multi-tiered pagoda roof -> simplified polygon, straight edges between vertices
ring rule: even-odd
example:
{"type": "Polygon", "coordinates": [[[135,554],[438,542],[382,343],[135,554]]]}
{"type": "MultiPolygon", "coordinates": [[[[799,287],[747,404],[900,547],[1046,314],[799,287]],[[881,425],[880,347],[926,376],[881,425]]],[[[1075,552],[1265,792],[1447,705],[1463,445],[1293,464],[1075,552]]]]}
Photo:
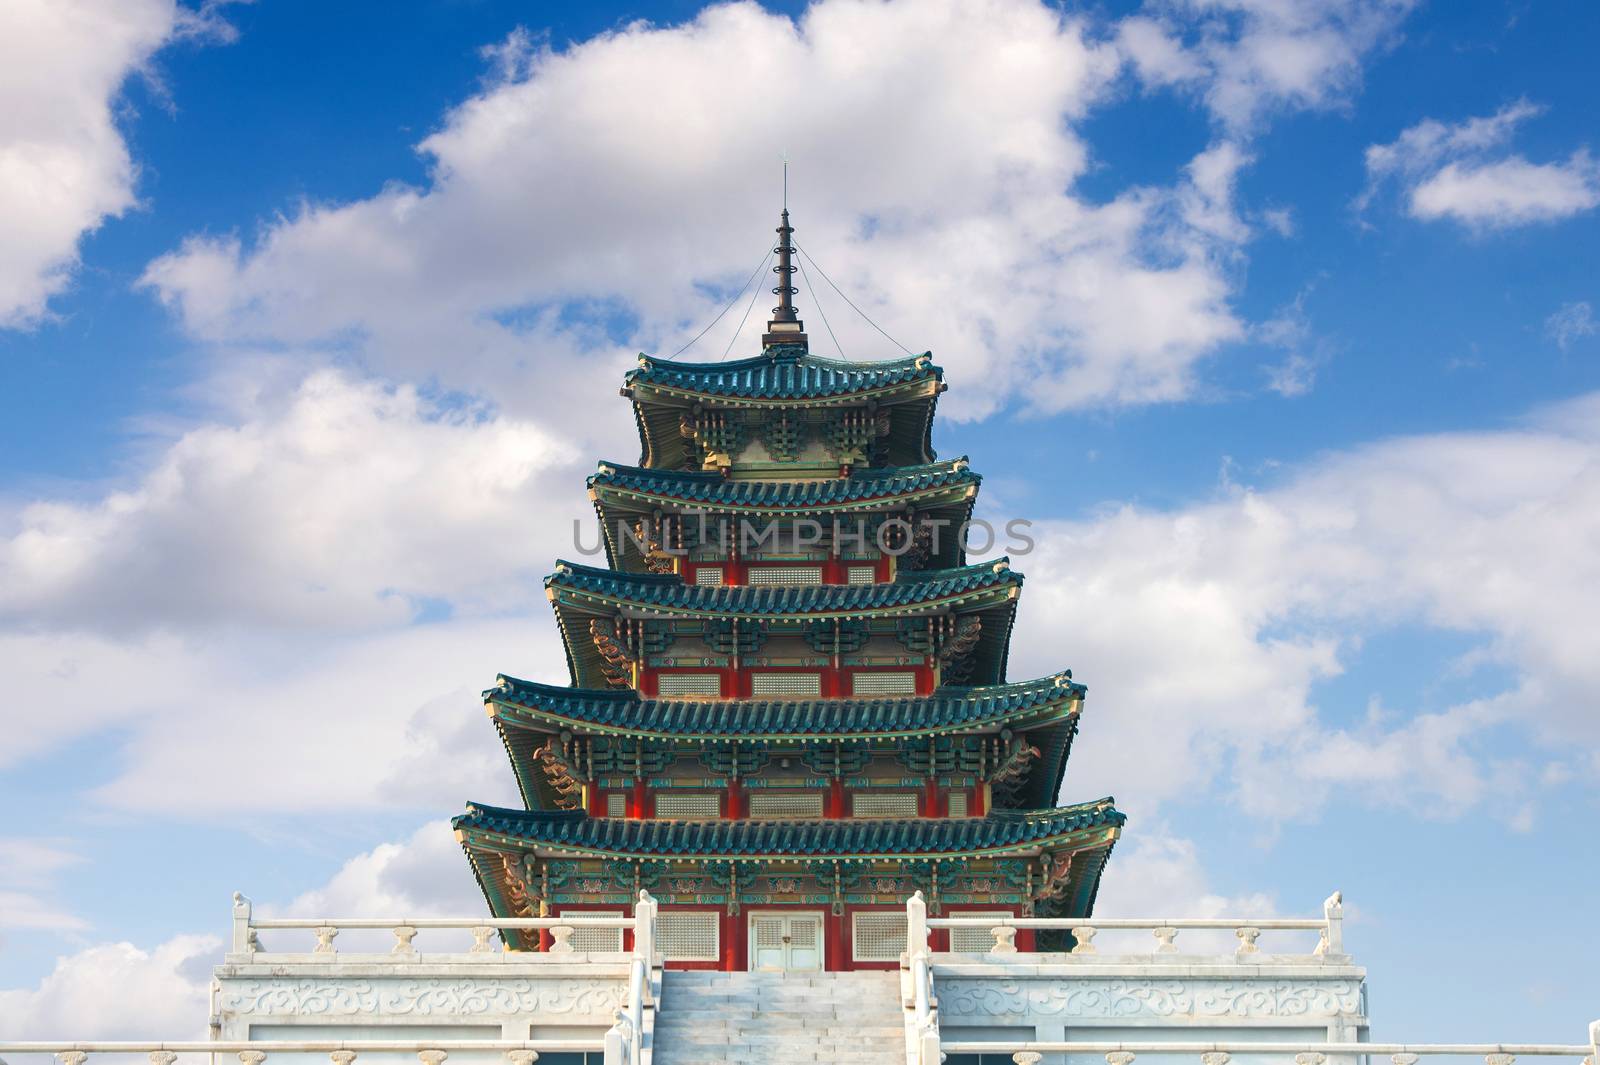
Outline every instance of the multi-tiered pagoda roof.
{"type": "MultiPolygon", "coordinates": [[[[1007,656],[1023,577],[1003,558],[969,564],[963,536],[981,481],[965,459],[936,462],[930,434],[944,375],[927,354],[869,364],[813,356],[794,307],[787,213],[778,245],[779,300],[758,357],[703,365],[644,356],[624,380],[642,438],[639,466],[603,463],[587,483],[602,529],[608,567],[559,562],[545,585],[566,650],[571,687],[501,677],[483,696],[510,760],[526,810],[471,805],[454,825],[493,911],[508,916],[628,907],[642,886],[658,896],[670,964],[849,968],[893,963],[905,896],[921,889],[936,912],[1088,915],[1123,818],[1108,799],[1055,807],[1086,695],[1067,671],[1034,680],[1007,681],[1007,656]]],[[[538,949],[537,935],[514,936],[513,946],[538,949]]]]}

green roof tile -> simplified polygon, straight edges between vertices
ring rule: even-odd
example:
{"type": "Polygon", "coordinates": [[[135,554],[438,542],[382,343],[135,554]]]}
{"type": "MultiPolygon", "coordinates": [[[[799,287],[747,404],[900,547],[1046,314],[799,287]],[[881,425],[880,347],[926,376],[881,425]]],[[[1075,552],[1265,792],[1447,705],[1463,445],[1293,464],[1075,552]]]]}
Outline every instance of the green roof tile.
{"type": "Polygon", "coordinates": [[[817,357],[800,347],[780,346],[755,357],[720,363],[680,363],[640,354],[640,366],[625,374],[628,385],[646,384],[707,395],[753,399],[785,399],[834,396],[870,391],[914,380],[942,378],[942,369],[932,363],[930,353],[894,360],[875,362],[855,362],[817,357]]]}
{"type": "Polygon", "coordinates": [[[900,571],[893,582],[871,585],[764,586],[690,586],[677,574],[633,574],[559,561],[556,572],[545,579],[545,586],[558,595],[589,596],[667,610],[721,615],[770,616],[805,614],[846,614],[917,606],[990,589],[1017,589],[1022,584],[1022,575],[1009,569],[1009,559],[1002,558],[989,562],[946,570],[900,571]]]}
{"type": "Polygon", "coordinates": [[[762,480],[731,480],[716,472],[684,472],[606,464],[587,480],[590,488],[605,488],[679,500],[704,506],[720,505],[743,508],[799,509],[898,497],[913,493],[954,486],[977,485],[982,479],[961,459],[915,466],[860,470],[847,477],[800,481],[762,480]]]}
{"type": "Polygon", "coordinates": [[[1035,715],[1083,697],[1086,688],[1063,674],[1036,680],[979,687],[944,687],[930,696],[874,699],[704,700],[643,699],[633,690],[581,689],[526,681],[503,676],[484,695],[485,700],[507,707],[538,711],[543,715],[620,732],[665,736],[713,736],[718,737],[891,735],[966,727],[1018,717],[1035,715]]]}
{"type": "Polygon", "coordinates": [[[582,811],[524,811],[472,804],[451,823],[458,832],[506,837],[514,843],[603,854],[733,858],[777,856],[807,856],[972,855],[1033,846],[1074,833],[1099,828],[1120,829],[1126,819],[1108,798],[1066,807],[1032,811],[998,811],[981,818],[950,819],[777,821],[757,820],[707,821],[640,820],[592,817],[582,811]]]}

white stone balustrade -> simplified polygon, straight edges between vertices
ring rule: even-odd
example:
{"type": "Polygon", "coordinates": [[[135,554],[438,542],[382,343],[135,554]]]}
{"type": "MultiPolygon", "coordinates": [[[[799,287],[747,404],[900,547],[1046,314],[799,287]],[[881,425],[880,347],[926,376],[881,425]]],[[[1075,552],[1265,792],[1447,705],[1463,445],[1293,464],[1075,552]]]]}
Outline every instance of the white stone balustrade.
{"type": "MultiPolygon", "coordinates": [[[[334,942],[342,933],[387,931],[395,939],[386,956],[395,963],[417,963],[430,959],[420,952],[416,941],[419,933],[453,931],[470,933],[472,943],[457,950],[432,955],[433,961],[444,954],[498,954],[495,934],[510,931],[548,931],[551,941],[545,955],[574,955],[570,940],[577,929],[621,929],[638,933],[637,917],[594,917],[575,914],[557,917],[493,919],[475,918],[255,918],[250,900],[237,892],[234,897],[232,956],[262,961],[285,957],[300,958],[309,954],[312,960],[332,961],[358,954],[363,961],[378,963],[385,958],[380,950],[345,952],[334,942]],[[281,933],[308,932],[315,941],[299,951],[281,949],[281,933]],[[270,950],[262,945],[261,932],[270,932],[270,950]]],[[[541,957],[539,953],[523,954],[524,959],[541,957]]]]}
{"type": "MultiPolygon", "coordinates": [[[[925,917],[910,927],[914,937],[917,929],[984,929],[995,939],[990,955],[1015,955],[1018,930],[1070,930],[1075,941],[1069,953],[1089,965],[1112,957],[1168,955],[1174,964],[1195,954],[1181,953],[1177,941],[1180,931],[1188,930],[1231,934],[1238,942],[1232,954],[1255,963],[1266,957],[1339,960],[1345,959],[1342,929],[1343,911],[1341,894],[1336,892],[1325,901],[1322,918],[1198,918],[1113,919],[997,917],[963,917],[959,913],[946,917],[925,917]],[[1305,950],[1264,949],[1260,943],[1264,933],[1315,932],[1317,937],[1314,948],[1305,950]],[[1124,940],[1111,945],[1097,939],[1102,933],[1116,933],[1143,930],[1152,934],[1156,944],[1144,950],[1130,948],[1124,940]]],[[[1194,953],[1217,956],[1222,951],[1208,950],[1194,953]]]]}
{"type": "MultiPolygon", "coordinates": [[[[1298,1065],[1323,1065],[1335,1055],[1364,1056],[1388,1055],[1393,1065],[1415,1065],[1430,1057],[1481,1056],[1486,1065],[1513,1065],[1519,1057],[1580,1059],[1588,1064],[1596,1053],[1595,1029],[1600,1027],[1600,1020],[1591,1025],[1590,1044],[1395,1044],[1359,1042],[1318,1044],[1314,1050],[1301,1043],[1254,1041],[1219,1043],[1179,1041],[1121,1042],[1070,1041],[1011,1043],[996,1041],[947,1041],[938,1048],[941,1054],[1007,1055],[1019,1065],[1037,1065],[1045,1055],[1070,1054],[1074,1056],[1103,1055],[1107,1065],[1132,1065],[1138,1058],[1159,1057],[1164,1064],[1198,1060],[1199,1065],[1228,1065],[1234,1055],[1289,1057],[1298,1065]]],[[[915,1065],[933,1065],[927,1061],[918,1061],[915,1065]]]]}

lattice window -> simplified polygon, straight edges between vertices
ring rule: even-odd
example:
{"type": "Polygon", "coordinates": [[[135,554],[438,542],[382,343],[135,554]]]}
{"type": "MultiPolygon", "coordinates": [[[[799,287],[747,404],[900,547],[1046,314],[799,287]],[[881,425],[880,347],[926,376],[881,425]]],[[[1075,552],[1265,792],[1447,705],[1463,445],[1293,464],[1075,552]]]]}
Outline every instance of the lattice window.
{"type": "Polygon", "coordinates": [[[721,795],[714,793],[687,793],[663,792],[656,795],[654,807],[655,816],[659,818],[692,820],[715,819],[721,815],[721,795]]]}
{"type": "Polygon", "coordinates": [[[716,961],[720,959],[719,913],[715,911],[690,911],[663,909],[659,912],[656,932],[658,949],[666,959],[681,961],[716,961]]]}
{"type": "Polygon", "coordinates": [[[820,696],[821,678],[819,673],[781,672],[752,673],[752,696],[820,696]]]}
{"type": "Polygon", "coordinates": [[[722,586],[724,582],[724,575],[722,569],[715,567],[700,567],[695,570],[694,581],[695,586],[722,586]]]}
{"type": "Polygon", "coordinates": [[[846,569],[847,585],[871,585],[876,583],[876,567],[870,566],[851,566],[846,569]]]}
{"type": "Polygon", "coordinates": [[[862,792],[852,795],[852,811],[854,816],[864,818],[912,818],[918,815],[918,794],[911,792],[862,792]]]}
{"type": "Polygon", "coordinates": [[[852,958],[857,961],[897,961],[906,948],[907,938],[907,919],[904,911],[888,911],[884,912],[857,912],[852,917],[852,958]]]}
{"type": "Polygon", "coordinates": [[[627,797],[625,793],[618,791],[609,793],[605,796],[606,816],[613,818],[626,818],[626,803],[627,797]]]}
{"type": "MultiPolygon", "coordinates": [[[[623,928],[587,928],[579,927],[574,930],[569,942],[575,952],[621,952],[623,948],[623,928]]],[[[620,911],[570,911],[564,916],[605,917],[621,917],[625,915],[620,911]]]]}
{"type": "Polygon", "coordinates": [[[964,818],[969,816],[969,797],[967,792],[963,790],[951,790],[947,796],[947,816],[953,818],[964,818]]]}
{"type": "MultiPolygon", "coordinates": [[[[952,928],[950,932],[950,951],[962,953],[986,953],[994,946],[995,940],[989,928],[952,928]]],[[[1005,918],[1013,915],[1005,912],[985,912],[951,911],[947,916],[965,918],[1005,918]]]]}
{"type": "Polygon", "coordinates": [[[813,586],[822,584],[822,571],[820,567],[752,567],[748,573],[748,584],[753,585],[813,586]]]}
{"type": "Polygon", "coordinates": [[[720,675],[713,673],[666,673],[657,676],[657,691],[662,696],[692,695],[713,696],[720,695],[720,675]]]}
{"type": "Polygon", "coordinates": [[[894,672],[860,672],[851,674],[852,695],[914,695],[916,691],[916,676],[914,672],[896,671],[894,672]]]}
{"type": "Polygon", "coordinates": [[[753,818],[776,819],[814,819],[823,817],[823,795],[819,792],[797,792],[758,790],[749,794],[749,816],[753,818]]]}

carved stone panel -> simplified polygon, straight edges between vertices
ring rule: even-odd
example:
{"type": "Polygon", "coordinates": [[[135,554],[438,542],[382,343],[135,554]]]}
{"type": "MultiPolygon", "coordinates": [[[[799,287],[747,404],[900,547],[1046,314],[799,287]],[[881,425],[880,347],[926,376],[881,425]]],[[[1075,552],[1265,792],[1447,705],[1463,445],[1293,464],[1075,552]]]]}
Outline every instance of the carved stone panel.
{"type": "Polygon", "coordinates": [[[937,980],[941,1013],[947,1018],[1022,1018],[1035,1015],[1059,1018],[1176,1020],[1190,1018],[1285,1018],[1299,1022],[1361,1016],[1360,982],[1343,980],[1313,981],[1131,978],[1070,980],[949,977],[937,980]]]}

